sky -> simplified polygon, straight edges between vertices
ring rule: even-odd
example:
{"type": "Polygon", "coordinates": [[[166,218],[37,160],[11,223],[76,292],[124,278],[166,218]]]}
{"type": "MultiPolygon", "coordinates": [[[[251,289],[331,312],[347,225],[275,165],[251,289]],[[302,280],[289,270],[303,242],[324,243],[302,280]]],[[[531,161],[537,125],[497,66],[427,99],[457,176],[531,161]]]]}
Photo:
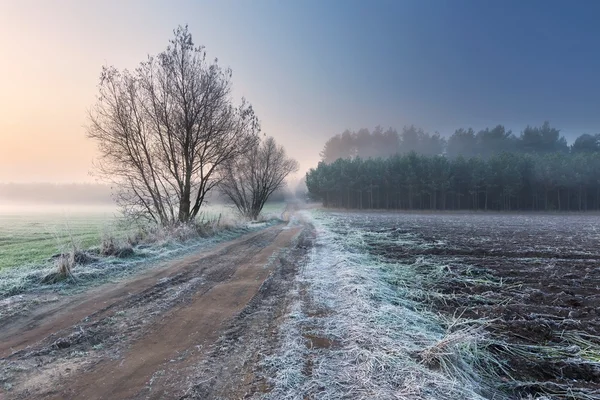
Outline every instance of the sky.
{"type": "Polygon", "coordinates": [[[449,0],[363,0],[266,0],[164,1],[110,0],[96,1],[38,0],[0,0],[0,182],[92,182],[95,144],[85,137],[88,110],[93,106],[102,65],[132,69],[149,55],[164,50],[176,26],[187,23],[196,44],[205,45],[209,58],[218,58],[221,65],[233,69],[233,96],[248,99],[259,116],[263,131],[285,146],[289,154],[300,162],[300,175],[318,163],[320,151],[328,138],[347,129],[416,125],[448,136],[459,126],[480,129],[502,123],[518,134],[527,124],[539,125],[547,119],[572,141],[574,135],[600,132],[600,23],[600,2],[579,0],[575,2],[546,0],[509,1],[449,0]]]}

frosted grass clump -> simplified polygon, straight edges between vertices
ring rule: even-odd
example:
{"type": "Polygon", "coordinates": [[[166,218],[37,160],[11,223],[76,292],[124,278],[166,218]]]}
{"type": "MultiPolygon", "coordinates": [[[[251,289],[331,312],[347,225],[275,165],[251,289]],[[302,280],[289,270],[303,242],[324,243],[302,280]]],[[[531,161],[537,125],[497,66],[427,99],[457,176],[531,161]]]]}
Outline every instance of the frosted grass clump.
{"type": "MultiPolygon", "coordinates": [[[[318,212],[304,212],[303,218],[311,218],[318,234],[308,261],[301,269],[296,284],[301,289],[287,319],[280,329],[281,352],[265,359],[264,366],[272,388],[270,392],[256,396],[268,399],[463,399],[506,398],[486,383],[484,374],[501,365],[487,352],[484,332],[469,321],[448,321],[426,309],[420,300],[434,295],[421,287],[422,280],[441,278],[444,266],[428,264],[427,259],[419,259],[413,264],[387,263],[369,254],[364,246],[366,235],[373,239],[363,225],[354,223],[349,217],[318,212]],[[309,337],[325,338],[327,345],[315,346],[306,344],[309,337]]],[[[421,246],[417,239],[404,236],[401,245],[421,246]]],[[[382,240],[390,241],[385,235],[381,235],[382,240]]]]}

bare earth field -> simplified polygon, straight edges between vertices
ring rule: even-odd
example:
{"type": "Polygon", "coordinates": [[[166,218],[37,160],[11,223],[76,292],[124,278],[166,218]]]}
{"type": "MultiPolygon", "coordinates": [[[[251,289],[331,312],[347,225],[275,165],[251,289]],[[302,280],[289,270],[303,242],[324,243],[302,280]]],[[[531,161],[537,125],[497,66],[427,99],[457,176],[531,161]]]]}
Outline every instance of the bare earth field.
{"type": "Polygon", "coordinates": [[[298,210],[285,216],[290,220],[163,263],[117,283],[109,283],[75,295],[58,295],[53,302],[43,302],[23,315],[0,319],[0,399],[21,399],[523,399],[600,399],[600,275],[599,264],[600,215],[428,214],[326,212],[319,210],[298,210]]]}
{"type": "Polygon", "coordinates": [[[567,398],[600,398],[600,217],[596,215],[527,215],[451,214],[447,215],[404,215],[394,222],[376,215],[372,215],[370,225],[375,232],[386,232],[393,238],[412,234],[419,245],[391,247],[378,241],[369,242],[369,251],[386,259],[408,264],[424,260],[444,267],[445,276],[425,283],[429,290],[435,290],[439,295],[432,298],[432,309],[467,320],[486,320],[485,329],[492,339],[492,351],[506,361],[506,373],[500,371],[500,376],[515,395],[552,395],[567,398]]]}

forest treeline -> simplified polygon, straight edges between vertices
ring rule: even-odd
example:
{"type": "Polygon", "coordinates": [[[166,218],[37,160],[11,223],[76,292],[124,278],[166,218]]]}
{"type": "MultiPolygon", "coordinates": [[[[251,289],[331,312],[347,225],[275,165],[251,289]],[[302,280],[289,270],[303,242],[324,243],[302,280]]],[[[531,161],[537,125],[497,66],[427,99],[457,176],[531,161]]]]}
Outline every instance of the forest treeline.
{"type": "Polygon", "coordinates": [[[576,139],[572,146],[568,146],[567,142],[558,129],[552,127],[547,121],[539,127],[527,126],[518,137],[501,125],[476,132],[472,129],[457,129],[447,140],[437,132],[432,134],[414,126],[406,126],[399,134],[397,130],[390,128],[384,131],[381,127],[377,127],[371,132],[367,129],[362,129],[356,132],[348,131],[334,136],[327,141],[321,154],[322,162],[331,163],[340,158],[350,158],[359,157],[364,159],[381,157],[385,158],[398,154],[406,154],[412,152],[427,156],[444,155],[451,159],[461,156],[467,158],[476,157],[487,158],[493,155],[508,152],[533,153],[544,153],[593,152],[600,151],[600,135],[583,134],[576,139]]]}
{"type": "MultiPolygon", "coordinates": [[[[471,130],[459,130],[447,142],[446,152],[438,152],[439,146],[429,153],[422,151],[419,155],[413,147],[409,152],[392,151],[388,148],[388,155],[375,152],[385,150],[378,138],[371,145],[363,144],[351,156],[339,157],[332,162],[326,162],[326,158],[306,174],[306,182],[310,197],[323,201],[324,206],[360,209],[498,210],[542,210],[579,211],[600,210],[600,153],[598,148],[599,136],[581,135],[570,148],[557,131],[546,124],[539,128],[527,128],[518,139],[500,127],[474,134],[471,130]],[[368,154],[365,149],[376,153],[377,157],[368,154]]],[[[423,139],[421,149],[434,149],[442,140],[436,135],[428,135],[411,127],[404,130],[423,139]],[[437,143],[427,148],[427,143],[437,143]]],[[[382,132],[380,136],[387,137],[393,144],[393,134],[382,132]]],[[[402,134],[399,138],[400,146],[406,143],[402,134]]],[[[378,129],[370,137],[379,137],[378,129]]]]}

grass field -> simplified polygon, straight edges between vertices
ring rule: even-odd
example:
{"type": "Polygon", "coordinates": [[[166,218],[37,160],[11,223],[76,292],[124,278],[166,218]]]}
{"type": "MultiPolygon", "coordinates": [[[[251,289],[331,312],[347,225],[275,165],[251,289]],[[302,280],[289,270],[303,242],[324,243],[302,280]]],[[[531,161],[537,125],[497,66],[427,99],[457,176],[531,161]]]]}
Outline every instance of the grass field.
{"type": "MultiPolygon", "coordinates": [[[[98,245],[105,234],[121,239],[136,228],[125,224],[115,207],[107,206],[0,206],[0,269],[43,263],[52,256],[68,248],[73,243],[79,248],[86,249],[98,245]]],[[[216,219],[220,217],[235,219],[236,213],[231,206],[216,204],[204,206],[200,219],[216,219]]],[[[263,214],[269,216],[279,216],[285,207],[285,203],[272,203],[266,205],[263,214]]]]}
{"type": "Polygon", "coordinates": [[[103,234],[114,234],[126,228],[120,224],[116,209],[112,207],[54,206],[36,207],[32,206],[12,207],[0,207],[0,269],[43,262],[56,253],[60,252],[72,243],[82,248],[98,245],[103,234]]]}

